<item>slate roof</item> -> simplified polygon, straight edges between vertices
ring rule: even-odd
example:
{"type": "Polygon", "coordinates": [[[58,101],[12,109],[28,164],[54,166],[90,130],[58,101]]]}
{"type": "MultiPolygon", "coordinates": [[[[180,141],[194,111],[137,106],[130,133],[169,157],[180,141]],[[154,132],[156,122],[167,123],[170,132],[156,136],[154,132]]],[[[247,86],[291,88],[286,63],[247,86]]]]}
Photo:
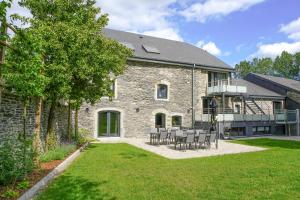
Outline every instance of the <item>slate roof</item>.
{"type": "Polygon", "coordinates": [[[290,79],[279,77],[272,76],[259,74],[255,73],[251,73],[248,75],[252,76],[251,75],[268,81],[272,82],[272,83],[282,87],[300,92],[300,81],[298,81],[290,79]]]}
{"type": "Polygon", "coordinates": [[[283,98],[285,97],[277,93],[260,86],[253,83],[249,81],[242,79],[232,79],[232,85],[245,86],[247,87],[247,95],[254,97],[266,97],[283,98]]]}
{"type": "Polygon", "coordinates": [[[161,61],[173,63],[178,64],[187,64],[191,66],[195,63],[199,68],[200,66],[219,69],[235,70],[234,69],[216,57],[210,54],[202,49],[187,43],[171,40],[154,37],[138,34],[121,31],[110,29],[103,29],[103,34],[107,37],[118,41],[128,46],[133,46],[135,51],[134,52],[134,58],[144,59],[156,61],[161,61]],[[150,53],[145,51],[145,47],[144,49],[142,45],[155,48],[160,52],[158,53],[150,53]]]}

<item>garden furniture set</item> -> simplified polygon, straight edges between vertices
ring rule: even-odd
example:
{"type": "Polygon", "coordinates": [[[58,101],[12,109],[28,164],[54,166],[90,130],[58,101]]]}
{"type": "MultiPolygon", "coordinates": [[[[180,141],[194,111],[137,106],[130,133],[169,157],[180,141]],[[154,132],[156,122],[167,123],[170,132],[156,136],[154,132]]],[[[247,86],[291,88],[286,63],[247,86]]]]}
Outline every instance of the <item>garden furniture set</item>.
{"type": "Polygon", "coordinates": [[[180,150],[185,149],[183,150],[190,149],[210,148],[212,143],[215,143],[217,149],[217,131],[212,130],[184,128],[181,129],[176,127],[174,127],[169,129],[163,128],[151,128],[150,131],[150,144],[153,145],[159,145],[164,144],[168,145],[170,144],[174,144],[176,150],[177,148],[178,150],[178,145],[180,150]]]}

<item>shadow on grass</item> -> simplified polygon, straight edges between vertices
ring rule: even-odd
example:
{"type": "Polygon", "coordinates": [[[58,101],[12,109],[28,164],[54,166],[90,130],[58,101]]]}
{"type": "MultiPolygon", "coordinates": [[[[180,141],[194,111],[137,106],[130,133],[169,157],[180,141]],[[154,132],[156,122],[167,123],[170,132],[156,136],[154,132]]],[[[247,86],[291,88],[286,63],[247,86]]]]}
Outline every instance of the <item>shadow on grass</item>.
{"type": "Polygon", "coordinates": [[[104,200],[102,199],[112,200],[117,199],[117,198],[105,192],[101,191],[101,187],[107,183],[107,181],[91,181],[85,178],[66,175],[62,175],[57,179],[43,192],[41,194],[37,199],[39,200],[46,199],[50,199],[79,200],[91,200],[89,199],[98,200],[104,200]]]}
{"type": "Polygon", "coordinates": [[[265,138],[261,138],[259,139],[255,139],[239,140],[231,141],[234,143],[244,144],[247,145],[265,147],[270,148],[276,148],[293,149],[300,149],[300,142],[296,141],[278,140],[265,138]]]}

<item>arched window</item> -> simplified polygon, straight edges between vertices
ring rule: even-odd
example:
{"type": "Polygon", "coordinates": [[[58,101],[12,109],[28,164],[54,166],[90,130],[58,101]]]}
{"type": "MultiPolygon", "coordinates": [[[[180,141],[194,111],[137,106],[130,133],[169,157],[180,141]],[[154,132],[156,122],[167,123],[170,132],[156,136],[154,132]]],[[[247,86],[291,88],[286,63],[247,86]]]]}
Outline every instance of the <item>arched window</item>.
{"type": "Polygon", "coordinates": [[[174,115],[176,116],[172,116],[172,127],[181,127],[182,125],[182,116],[174,115]]]}
{"type": "Polygon", "coordinates": [[[158,84],[157,87],[157,99],[168,99],[168,85],[164,84],[158,84]]]}
{"type": "Polygon", "coordinates": [[[155,116],[155,127],[158,128],[165,128],[166,120],[166,115],[162,113],[157,113],[155,116]]]}

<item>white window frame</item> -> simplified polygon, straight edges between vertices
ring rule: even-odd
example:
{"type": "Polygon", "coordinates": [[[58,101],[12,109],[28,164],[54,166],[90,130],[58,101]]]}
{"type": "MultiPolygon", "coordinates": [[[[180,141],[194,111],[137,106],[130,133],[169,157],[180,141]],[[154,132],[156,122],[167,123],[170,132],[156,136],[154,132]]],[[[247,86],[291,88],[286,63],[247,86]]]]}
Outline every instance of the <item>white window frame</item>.
{"type": "Polygon", "coordinates": [[[163,80],[155,84],[154,97],[155,100],[160,101],[169,101],[170,97],[170,83],[167,81],[163,80]],[[158,88],[158,85],[166,85],[167,87],[167,98],[165,99],[159,98],[157,97],[158,91],[157,92],[158,88]]]}

